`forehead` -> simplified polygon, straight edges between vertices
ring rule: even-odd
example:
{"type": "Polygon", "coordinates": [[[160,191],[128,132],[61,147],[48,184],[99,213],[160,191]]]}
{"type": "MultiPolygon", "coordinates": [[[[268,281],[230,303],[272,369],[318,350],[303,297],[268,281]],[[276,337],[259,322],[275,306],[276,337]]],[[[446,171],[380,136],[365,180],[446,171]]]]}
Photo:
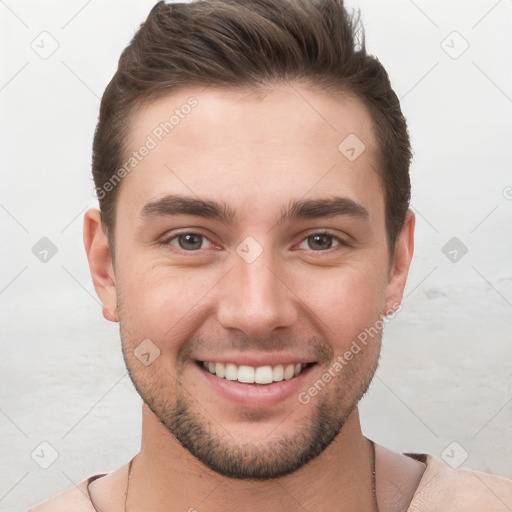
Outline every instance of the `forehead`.
{"type": "Polygon", "coordinates": [[[352,95],[332,95],[297,84],[268,87],[257,92],[226,89],[187,89],[153,101],[141,108],[132,119],[127,158],[134,152],[139,153],[146,146],[145,155],[127,175],[120,194],[132,205],[142,208],[144,201],[166,193],[178,193],[213,198],[221,193],[226,201],[246,208],[249,197],[253,208],[269,206],[262,198],[268,198],[271,204],[281,202],[285,197],[324,196],[341,187],[339,191],[366,197],[367,202],[380,200],[375,194],[383,196],[378,173],[378,150],[373,131],[371,118],[363,103],[352,95]]]}
{"type": "Polygon", "coordinates": [[[158,144],[164,139],[172,139],[185,145],[220,145],[231,150],[236,143],[265,142],[265,147],[258,148],[263,150],[286,140],[287,146],[281,148],[282,152],[291,147],[296,153],[301,146],[305,150],[312,149],[301,145],[304,139],[320,136],[330,148],[336,150],[346,136],[352,134],[358,137],[366,146],[367,155],[376,149],[371,117],[368,110],[359,98],[349,93],[335,95],[300,84],[283,84],[257,89],[186,89],[147,103],[132,118],[129,141],[134,147],[149,134],[158,144]],[[191,131],[202,131],[200,140],[189,137],[191,131]]]}

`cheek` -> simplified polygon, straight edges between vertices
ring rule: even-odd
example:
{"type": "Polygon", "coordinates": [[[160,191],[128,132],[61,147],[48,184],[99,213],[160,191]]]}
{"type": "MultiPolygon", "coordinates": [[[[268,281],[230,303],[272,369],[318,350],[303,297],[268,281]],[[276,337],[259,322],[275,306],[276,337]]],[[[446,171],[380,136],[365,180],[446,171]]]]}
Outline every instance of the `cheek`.
{"type": "Polygon", "coordinates": [[[162,350],[168,350],[177,351],[182,341],[182,337],[187,335],[188,320],[193,317],[196,310],[201,307],[201,302],[218,280],[218,276],[196,270],[189,270],[172,269],[164,266],[142,270],[141,266],[132,265],[132,272],[127,264],[118,280],[118,289],[119,311],[122,323],[126,329],[134,333],[139,338],[149,338],[159,345],[162,350]]]}
{"type": "Polygon", "coordinates": [[[310,287],[306,295],[308,299],[304,301],[320,320],[320,326],[329,338],[334,338],[345,344],[355,337],[366,328],[372,325],[379,317],[385,298],[385,287],[380,276],[376,272],[369,269],[349,268],[335,270],[314,281],[314,286],[310,287]]]}

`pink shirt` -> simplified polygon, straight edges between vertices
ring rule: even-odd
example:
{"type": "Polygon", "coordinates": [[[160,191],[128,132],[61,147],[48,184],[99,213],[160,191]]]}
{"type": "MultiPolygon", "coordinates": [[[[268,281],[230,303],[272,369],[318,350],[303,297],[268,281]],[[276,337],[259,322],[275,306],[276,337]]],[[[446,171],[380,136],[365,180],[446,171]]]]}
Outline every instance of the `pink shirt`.
{"type": "MultiPolygon", "coordinates": [[[[512,481],[505,478],[464,468],[454,469],[432,455],[406,453],[405,455],[424,463],[426,467],[417,489],[408,508],[408,512],[512,512],[512,481]]],[[[88,486],[92,481],[105,475],[106,473],[92,476],[73,487],[42,503],[33,508],[28,512],[95,512],[88,493],[88,486]]]]}

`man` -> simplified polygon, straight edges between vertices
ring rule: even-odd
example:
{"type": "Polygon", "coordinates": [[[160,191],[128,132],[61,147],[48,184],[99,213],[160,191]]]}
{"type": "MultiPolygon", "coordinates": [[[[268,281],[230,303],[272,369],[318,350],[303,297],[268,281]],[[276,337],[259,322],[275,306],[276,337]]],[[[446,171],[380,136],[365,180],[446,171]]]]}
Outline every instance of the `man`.
{"type": "Polygon", "coordinates": [[[355,40],[356,23],[345,13],[341,0],[222,0],[187,4],[158,3],[122,55],[118,69],[104,94],[94,143],[93,172],[101,211],[89,209],[84,218],[84,240],[95,288],[103,304],[104,318],[120,324],[123,354],[134,385],[144,401],[141,451],[126,465],[111,473],[96,475],[32,510],[43,511],[277,511],[504,511],[512,509],[512,483],[506,479],[464,469],[454,470],[428,454],[396,454],[362,436],[357,404],[367,390],[378,364],[383,324],[399,309],[413,251],[414,215],[409,211],[411,153],[406,123],[383,66],[355,40]]]}

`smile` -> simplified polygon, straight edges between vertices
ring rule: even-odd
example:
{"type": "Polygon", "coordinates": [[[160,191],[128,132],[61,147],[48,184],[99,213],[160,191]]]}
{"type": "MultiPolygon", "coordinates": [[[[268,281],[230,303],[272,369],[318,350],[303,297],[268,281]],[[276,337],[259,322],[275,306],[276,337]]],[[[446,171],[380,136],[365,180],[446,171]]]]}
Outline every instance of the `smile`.
{"type": "Polygon", "coordinates": [[[315,363],[280,364],[272,366],[269,365],[256,367],[244,365],[237,365],[233,363],[227,363],[199,361],[202,366],[212,374],[220,378],[232,381],[236,381],[246,384],[269,384],[291,379],[298,376],[307,367],[315,363]]]}

